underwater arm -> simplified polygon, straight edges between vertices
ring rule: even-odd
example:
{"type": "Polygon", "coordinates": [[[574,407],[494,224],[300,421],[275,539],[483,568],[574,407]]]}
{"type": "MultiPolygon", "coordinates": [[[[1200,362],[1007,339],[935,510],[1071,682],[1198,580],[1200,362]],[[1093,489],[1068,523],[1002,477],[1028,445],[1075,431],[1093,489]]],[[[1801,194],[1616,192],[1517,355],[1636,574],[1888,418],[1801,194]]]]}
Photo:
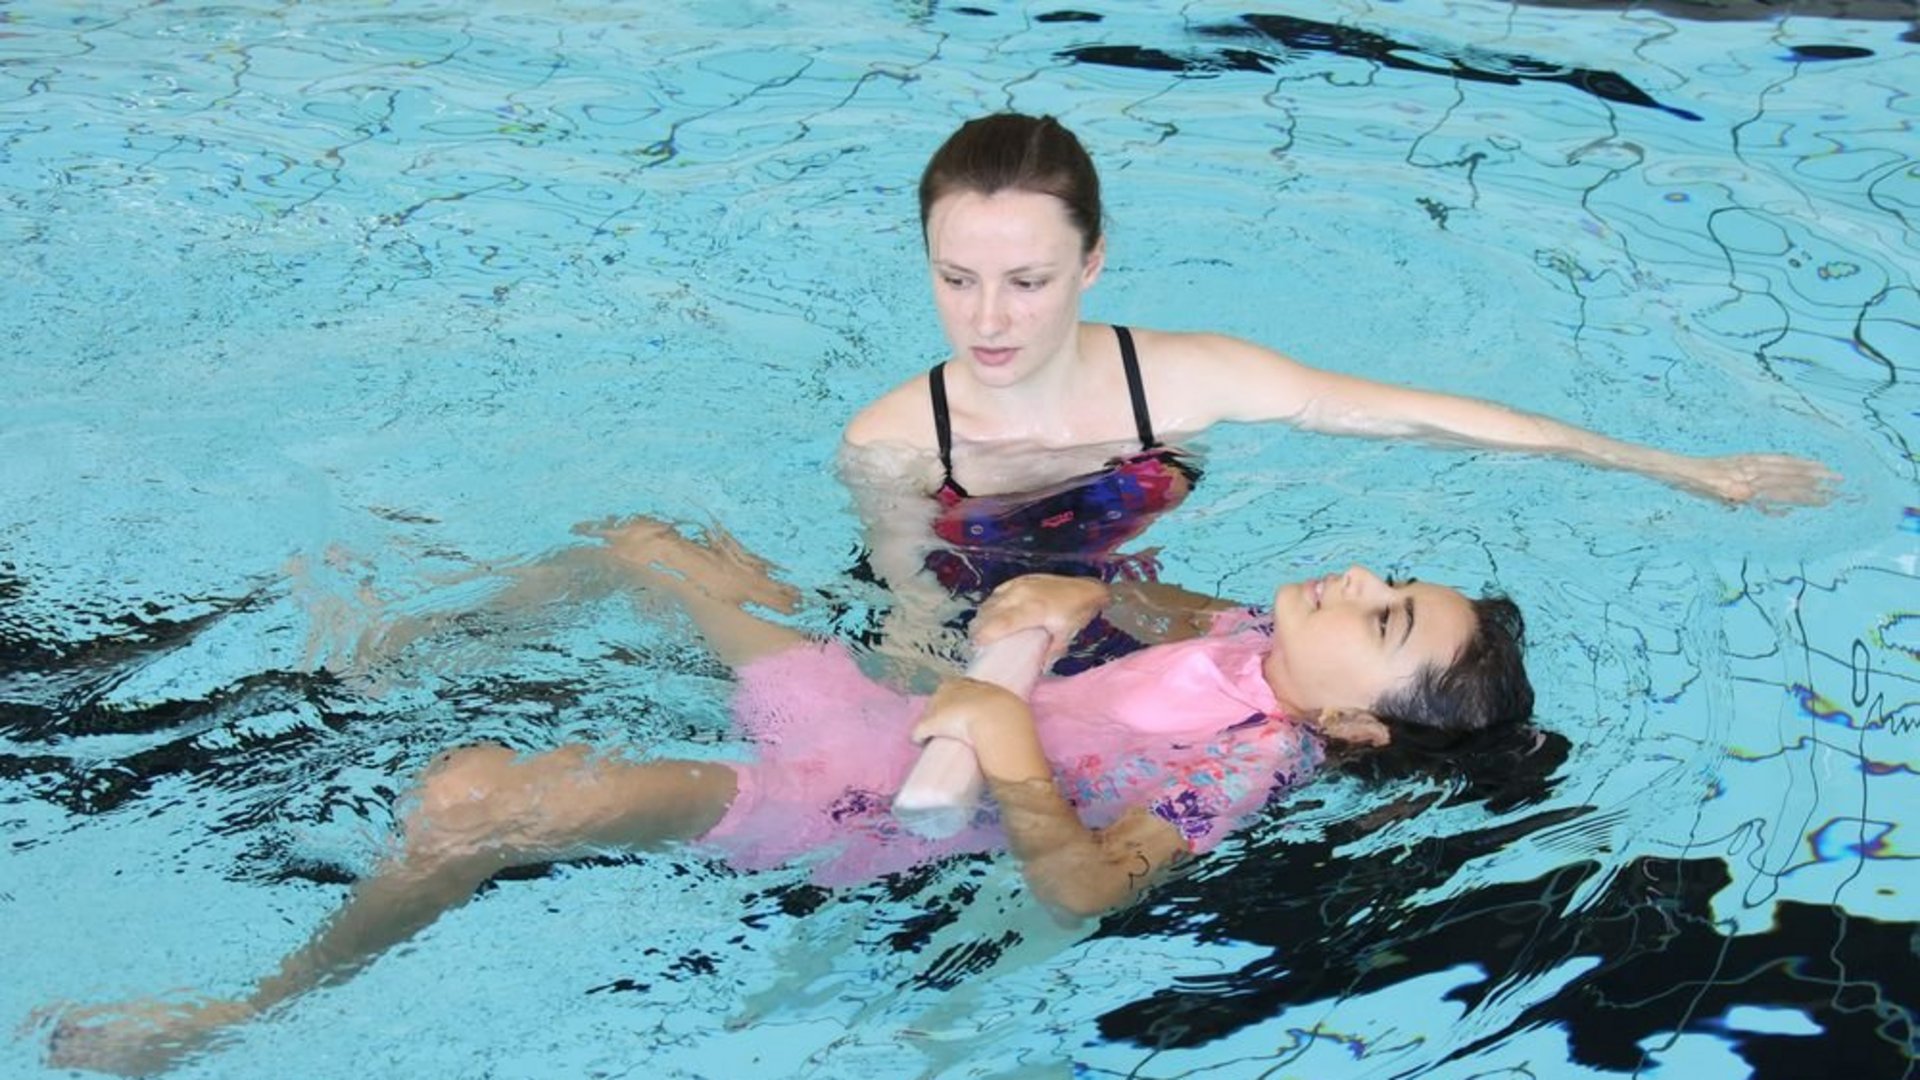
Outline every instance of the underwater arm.
{"type": "Polygon", "coordinates": [[[972,746],[1000,809],[1002,825],[1028,885],[1049,908],[1075,918],[1095,916],[1131,900],[1159,880],[1189,852],[1177,828],[1157,817],[1136,809],[1104,829],[1089,829],[1056,787],[1025,701],[1002,689],[965,678],[943,683],[915,730],[916,739],[937,736],[961,739],[972,746]]]}
{"type": "Polygon", "coordinates": [[[836,472],[849,493],[862,526],[868,562],[875,575],[891,589],[913,588],[926,582],[924,560],[933,543],[932,525],[936,506],[914,472],[925,464],[911,447],[900,444],[861,445],[843,441],[836,462],[836,472]]]}
{"type": "Polygon", "coordinates": [[[1204,636],[1209,632],[1216,614],[1241,607],[1236,603],[1161,582],[1121,581],[1105,584],[1093,579],[1037,573],[1013,578],[999,586],[980,609],[970,628],[973,637],[983,645],[1028,627],[1046,628],[1060,652],[1097,613],[1134,640],[1152,645],[1204,636]]]}
{"type": "Polygon", "coordinates": [[[1120,581],[1108,585],[1112,598],[1104,613],[1106,620],[1135,640],[1151,645],[1207,636],[1218,613],[1240,609],[1242,605],[1212,595],[1194,592],[1169,583],[1150,581],[1120,581]]]}
{"type": "Polygon", "coordinates": [[[844,429],[835,462],[836,474],[849,492],[862,525],[871,569],[890,589],[944,594],[924,572],[925,558],[934,545],[933,522],[938,510],[933,494],[939,488],[940,476],[926,374],[900,384],[855,414],[844,429]]]}
{"type": "Polygon", "coordinates": [[[883,608],[883,631],[877,635],[877,651],[911,669],[929,669],[945,675],[953,669],[931,659],[951,655],[959,639],[946,625],[959,606],[924,567],[934,543],[933,520],[936,504],[919,485],[925,478],[915,476],[915,468],[924,464],[911,448],[895,444],[866,446],[842,442],[837,463],[838,475],[848,490],[861,523],[865,565],[875,583],[887,593],[877,604],[883,608]]]}
{"type": "Polygon", "coordinates": [[[1210,335],[1191,347],[1200,357],[1198,387],[1217,402],[1216,419],[1249,421],[1278,420],[1318,432],[1381,438],[1411,438],[1438,444],[1543,454],[1598,467],[1639,473],[1702,497],[1769,508],[1827,503],[1838,476],[1818,462],[1781,454],[1744,454],[1696,457],[1620,440],[1553,419],[1474,398],[1408,388],[1311,368],[1261,346],[1210,335]]]}

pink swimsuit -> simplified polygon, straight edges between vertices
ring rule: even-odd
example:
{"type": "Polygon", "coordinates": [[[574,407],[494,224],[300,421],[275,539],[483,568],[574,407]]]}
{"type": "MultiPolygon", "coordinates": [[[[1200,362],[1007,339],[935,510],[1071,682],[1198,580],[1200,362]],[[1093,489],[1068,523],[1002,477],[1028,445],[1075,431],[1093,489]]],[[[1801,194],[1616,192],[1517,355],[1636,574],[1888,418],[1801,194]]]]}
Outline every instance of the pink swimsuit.
{"type": "MultiPolygon", "coordinates": [[[[1243,618],[1206,637],[1149,648],[1070,677],[1044,679],[1031,695],[1037,731],[1061,790],[1091,828],[1108,825],[1131,807],[1144,807],[1177,827],[1196,853],[1209,850],[1243,817],[1309,774],[1322,755],[1311,733],[1282,717],[1260,668],[1272,640],[1261,627],[1243,618]]],[[[764,869],[817,853],[813,877],[824,885],[863,881],[949,854],[1004,849],[1005,839],[990,799],[960,834],[931,842],[904,831],[890,814],[890,801],[920,752],[908,736],[927,699],[894,691],[863,674],[842,645],[828,643],[785,651],[742,668],[735,703],[736,723],[751,740],[755,760],[732,764],[739,777],[739,793],[723,820],[701,840],[740,869],[764,869]]]]}

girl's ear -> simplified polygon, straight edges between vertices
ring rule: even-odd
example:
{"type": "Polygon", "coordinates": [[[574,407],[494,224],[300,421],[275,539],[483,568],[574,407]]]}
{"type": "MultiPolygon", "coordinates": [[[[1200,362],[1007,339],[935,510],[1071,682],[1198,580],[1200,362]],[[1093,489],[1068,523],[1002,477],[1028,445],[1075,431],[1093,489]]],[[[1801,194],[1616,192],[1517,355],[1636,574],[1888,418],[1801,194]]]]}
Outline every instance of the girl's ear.
{"type": "Polygon", "coordinates": [[[1309,725],[1327,739],[1352,746],[1379,748],[1389,744],[1391,736],[1386,723],[1366,711],[1329,708],[1322,711],[1309,725]]]}

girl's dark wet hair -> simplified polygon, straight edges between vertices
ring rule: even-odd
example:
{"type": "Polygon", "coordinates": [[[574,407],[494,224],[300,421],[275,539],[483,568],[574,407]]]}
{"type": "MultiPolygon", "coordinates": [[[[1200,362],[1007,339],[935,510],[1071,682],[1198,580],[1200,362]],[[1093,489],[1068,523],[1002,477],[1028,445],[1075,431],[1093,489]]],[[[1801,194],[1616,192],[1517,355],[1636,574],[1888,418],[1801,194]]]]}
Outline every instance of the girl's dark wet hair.
{"type": "Polygon", "coordinates": [[[1393,727],[1396,741],[1405,735],[1424,742],[1450,741],[1479,731],[1523,723],[1533,714],[1534,694],[1524,666],[1524,619],[1518,607],[1505,596],[1492,595],[1470,601],[1477,619],[1475,632],[1447,668],[1429,667],[1418,672],[1406,688],[1384,697],[1372,711],[1393,727]]]}
{"type": "Polygon", "coordinates": [[[961,126],[932,156],[920,180],[919,198],[924,241],[931,208],[940,197],[956,192],[971,192],[986,196],[1009,190],[1051,195],[1065,203],[1070,220],[1082,236],[1082,254],[1090,254],[1102,236],[1102,207],[1097,173],[1088,154],[1075,136],[1051,116],[1037,117],[1005,112],[973,120],[961,126]]]}

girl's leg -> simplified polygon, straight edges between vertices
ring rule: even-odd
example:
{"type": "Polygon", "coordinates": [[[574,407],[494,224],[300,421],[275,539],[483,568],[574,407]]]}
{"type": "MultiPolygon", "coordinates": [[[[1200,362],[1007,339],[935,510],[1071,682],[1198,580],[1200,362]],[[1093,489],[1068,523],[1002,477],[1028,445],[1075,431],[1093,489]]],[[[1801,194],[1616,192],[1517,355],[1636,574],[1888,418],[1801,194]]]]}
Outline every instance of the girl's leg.
{"type": "Polygon", "coordinates": [[[525,759],[502,747],[474,747],[445,754],[424,776],[391,852],[309,942],[291,955],[247,997],[238,1000],[97,1010],[64,1018],[52,1035],[50,1063],[138,1075],[158,1070],[205,1043],[221,1028],[316,987],[343,980],[390,947],[407,939],[465,900],[492,875],[507,867],[565,859],[613,848],[646,850],[701,836],[720,821],[737,792],[735,773],[725,764],[687,761],[626,761],[573,746],[525,759]]]}
{"type": "Polygon", "coordinates": [[[608,556],[620,564],[633,582],[669,595],[689,614],[722,662],[736,669],[757,659],[806,644],[810,639],[798,630],[746,612],[746,604],[790,612],[797,604],[797,591],[770,578],[767,563],[743,549],[728,533],[711,528],[700,542],[684,537],[670,524],[637,517],[612,525],[579,530],[606,540],[608,556]]]}
{"type": "Polygon", "coordinates": [[[288,568],[292,579],[313,594],[314,626],[305,663],[345,673],[363,671],[471,614],[511,615],[557,605],[590,603],[632,588],[635,583],[659,588],[680,601],[703,628],[713,625],[709,637],[725,661],[736,643],[743,647],[749,659],[770,647],[786,647],[789,641],[757,643],[760,628],[776,626],[741,611],[748,604],[790,613],[800,599],[795,588],[772,579],[769,564],[748,552],[721,529],[709,529],[703,543],[685,539],[672,525],[642,516],[576,525],[575,534],[600,538],[606,544],[567,547],[532,560],[487,566],[438,582],[446,588],[476,581],[498,585],[478,606],[415,614],[386,614],[384,602],[363,583],[351,604],[322,590],[314,581],[328,566],[317,570],[298,560],[288,568]]]}

